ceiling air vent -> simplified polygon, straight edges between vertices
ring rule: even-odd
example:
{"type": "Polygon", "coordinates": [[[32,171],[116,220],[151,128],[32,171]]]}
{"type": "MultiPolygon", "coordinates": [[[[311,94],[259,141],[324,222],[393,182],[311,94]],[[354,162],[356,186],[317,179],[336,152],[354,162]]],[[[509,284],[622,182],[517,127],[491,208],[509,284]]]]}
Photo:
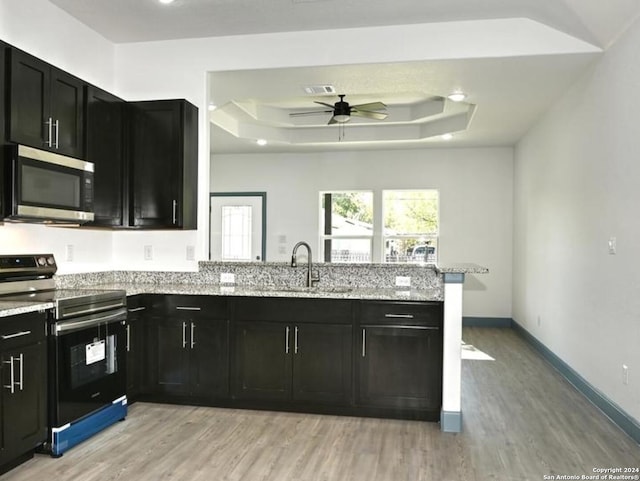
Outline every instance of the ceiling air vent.
{"type": "Polygon", "coordinates": [[[304,86],[303,88],[306,93],[312,95],[333,95],[337,93],[333,85],[325,84],[323,85],[314,85],[304,86]]]}

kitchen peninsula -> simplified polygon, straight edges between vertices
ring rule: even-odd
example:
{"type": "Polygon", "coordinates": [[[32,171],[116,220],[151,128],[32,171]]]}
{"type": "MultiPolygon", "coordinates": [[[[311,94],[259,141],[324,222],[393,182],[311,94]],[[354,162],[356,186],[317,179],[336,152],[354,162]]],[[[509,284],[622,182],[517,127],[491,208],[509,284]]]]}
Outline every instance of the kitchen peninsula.
{"type": "MultiPolygon", "coordinates": [[[[130,321],[132,326],[139,309],[136,299],[153,298],[144,308],[174,309],[175,325],[164,325],[165,331],[175,328],[179,347],[192,347],[194,358],[185,360],[191,373],[198,356],[210,356],[196,351],[206,341],[204,319],[216,321],[219,332],[210,335],[226,354],[225,369],[216,382],[223,386],[216,391],[215,399],[231,399],[234,406],[368,415],[395,416],[433,420],[437,409],[443,432],[460,432],[462,428],[460,376],[461,372],[462,290],[465,274],[485,274],[489,269],[475,265],[440,266],[371,264],[353,265],[313,264],[313,271],[321,278],[317,286],[305,287],[306,265],[294,268],[284,263],[221,263],[199,262],[199,272],[145,272],[121,271],[56,276],[56,285],[60,288],[85,287],[126,290],[130,300],[130,321]],[[256,348],[272,341],[282,350],[279,368],[292,372],[292,378],[282,381],[287,388],[270,390],[260,383],[252,391],[251,384],[263,370],[247,367],[256,348]],[[321,388],[301,386],[297,374],[308,376],[302,355],[311,343],[308,339],[320,339],[319,352],[340,345],[340,349],[332,351],[330,360],[341,359],[345,362],[335,369],[338,381],[320,379],[321,388]],[[395,397],[383,392],[388,386],[377,385],[381,378],[402,378],[415,386],[416,370],[407,355],[412,352],[417,355],[416,360],[439,366],[437,376],[429,374],[428,385],[415,387],[429,393],[421,397],[410,389],[395,397]],[[398,363],[405,362],[401,376],[394,376],[388,358],[375,358],[376,348],[397,349],[398,363]],[[410,286],[396,286],[399,277],[410,278],[410,286]],[[433,399],[433,385],[438,387],[438,399],[433,399]],[[203,307],[190,302],[197,298],[203,307]],[[279,404],[284,395],[288,401],[279,404]],[[325,396],[317,403],[317,395],[325,396]]],[[[172,380],[164,380],[156,373],[151,382],[161,387],[163,396],[151,395],[140,399],[192,400],[196,403],[210,403],[199,394],[203,381],[190,379],[187,396],[173,398],[172,380]]],[[[162,357],[163,342],[156,331],[145,331],[149,342],[157,344],[145,358],[162,357]]],[[[0,315],[8,315],[49,306],[5,306],[0,315]]],[[[149,325],[171,316],[163,314],[150,318],[149,325]]],[[[223,361],[208,358],[211,363],[223,361]]]]}

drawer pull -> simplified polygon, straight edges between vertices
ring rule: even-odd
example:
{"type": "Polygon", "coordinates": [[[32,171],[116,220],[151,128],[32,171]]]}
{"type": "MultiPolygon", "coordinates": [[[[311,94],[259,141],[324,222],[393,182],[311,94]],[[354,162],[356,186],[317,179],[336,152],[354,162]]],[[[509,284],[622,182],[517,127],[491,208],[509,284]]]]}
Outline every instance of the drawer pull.
{"type": "Polygon", "coordinates": [[[132,308],[128,309],[129,314],[130,313],[139,312],[147,309],[143,305],[142,307],[132,308]]]}
{"type": "Polygon", "coordinates": [[[389,314],[385,314],[385,318],[397,318],[408,319],[412,319],[415,317],[411,314],[399,314],[387,313],[389,314]]]}
{"type": "Polygon", "coordinates": [[[7,335],[3,335],[1,336],[2,340],[5,340],[20,337],[28,335],[32,334],[31,333],[31,331],[23,331],[16,333],[7,335]]]}
{"type": "Polygon", "coordinates": [[[362,356],[363,358],[366,357],[366,331],[363,327],[362,332],[362,356]]]}
{"type": "Polygon", "coordinates": [[[201,308],[199,307],[178,306],[177,306],[176,309],[176,310],[193,311],[201,311],[201,308]]]}
{"type": "Polygon", "coordinates": [[[290,327],[288,326],[286,326],[285,333],[285,353],[288,354],[289,354],[290,348],[289,341],[290,327]]]}

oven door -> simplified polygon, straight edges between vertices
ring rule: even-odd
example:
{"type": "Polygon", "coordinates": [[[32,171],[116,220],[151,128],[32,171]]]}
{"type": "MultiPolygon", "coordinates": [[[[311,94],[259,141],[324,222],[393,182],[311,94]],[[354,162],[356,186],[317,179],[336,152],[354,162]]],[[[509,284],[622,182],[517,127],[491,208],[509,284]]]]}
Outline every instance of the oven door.
{"type": "Polygon", "coordinates": [[[126,309],[117,309],[58,322],[53,325],[51,375],[51,427],[59,427],[77,420],[111,403],[126,394],[126,309]]]}

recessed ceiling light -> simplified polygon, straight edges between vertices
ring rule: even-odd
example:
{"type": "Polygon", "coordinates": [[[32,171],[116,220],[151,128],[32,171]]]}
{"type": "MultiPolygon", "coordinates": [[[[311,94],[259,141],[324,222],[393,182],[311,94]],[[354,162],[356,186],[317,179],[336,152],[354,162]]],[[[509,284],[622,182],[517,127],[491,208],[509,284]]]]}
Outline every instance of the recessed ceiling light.
{"type": "Polygon", "coordinates": [[[452,93],[447,96],[448,99],[454,102],[459,102],[465,100],[466,96],[465,92],[457,91],[452,93]]]}
{"type": "Polygon", "coordinates": [[[169,4],[174,2],[176,0],[158,0],[159,2],[160,3],[165,4],[169,4]]]}
{"type": "Polygon", "coordinates": [[[441,138],[444,140],[451,140],[453,137],[454,136],[450,133],[446,133],[441,136],[441,138]]]}
{"type": "Polygon", "coordinates": [[[208,106],[208,110],[211,111],[212,111],[216,110],[217,106],[215,104],[211,103],[208,106]]]}
{"type": "Polygon", "coordinates": [[[256,143],[260,146],[264,146],[267,145],[267,140],[263,139],[257,139],[256,143]]]}

